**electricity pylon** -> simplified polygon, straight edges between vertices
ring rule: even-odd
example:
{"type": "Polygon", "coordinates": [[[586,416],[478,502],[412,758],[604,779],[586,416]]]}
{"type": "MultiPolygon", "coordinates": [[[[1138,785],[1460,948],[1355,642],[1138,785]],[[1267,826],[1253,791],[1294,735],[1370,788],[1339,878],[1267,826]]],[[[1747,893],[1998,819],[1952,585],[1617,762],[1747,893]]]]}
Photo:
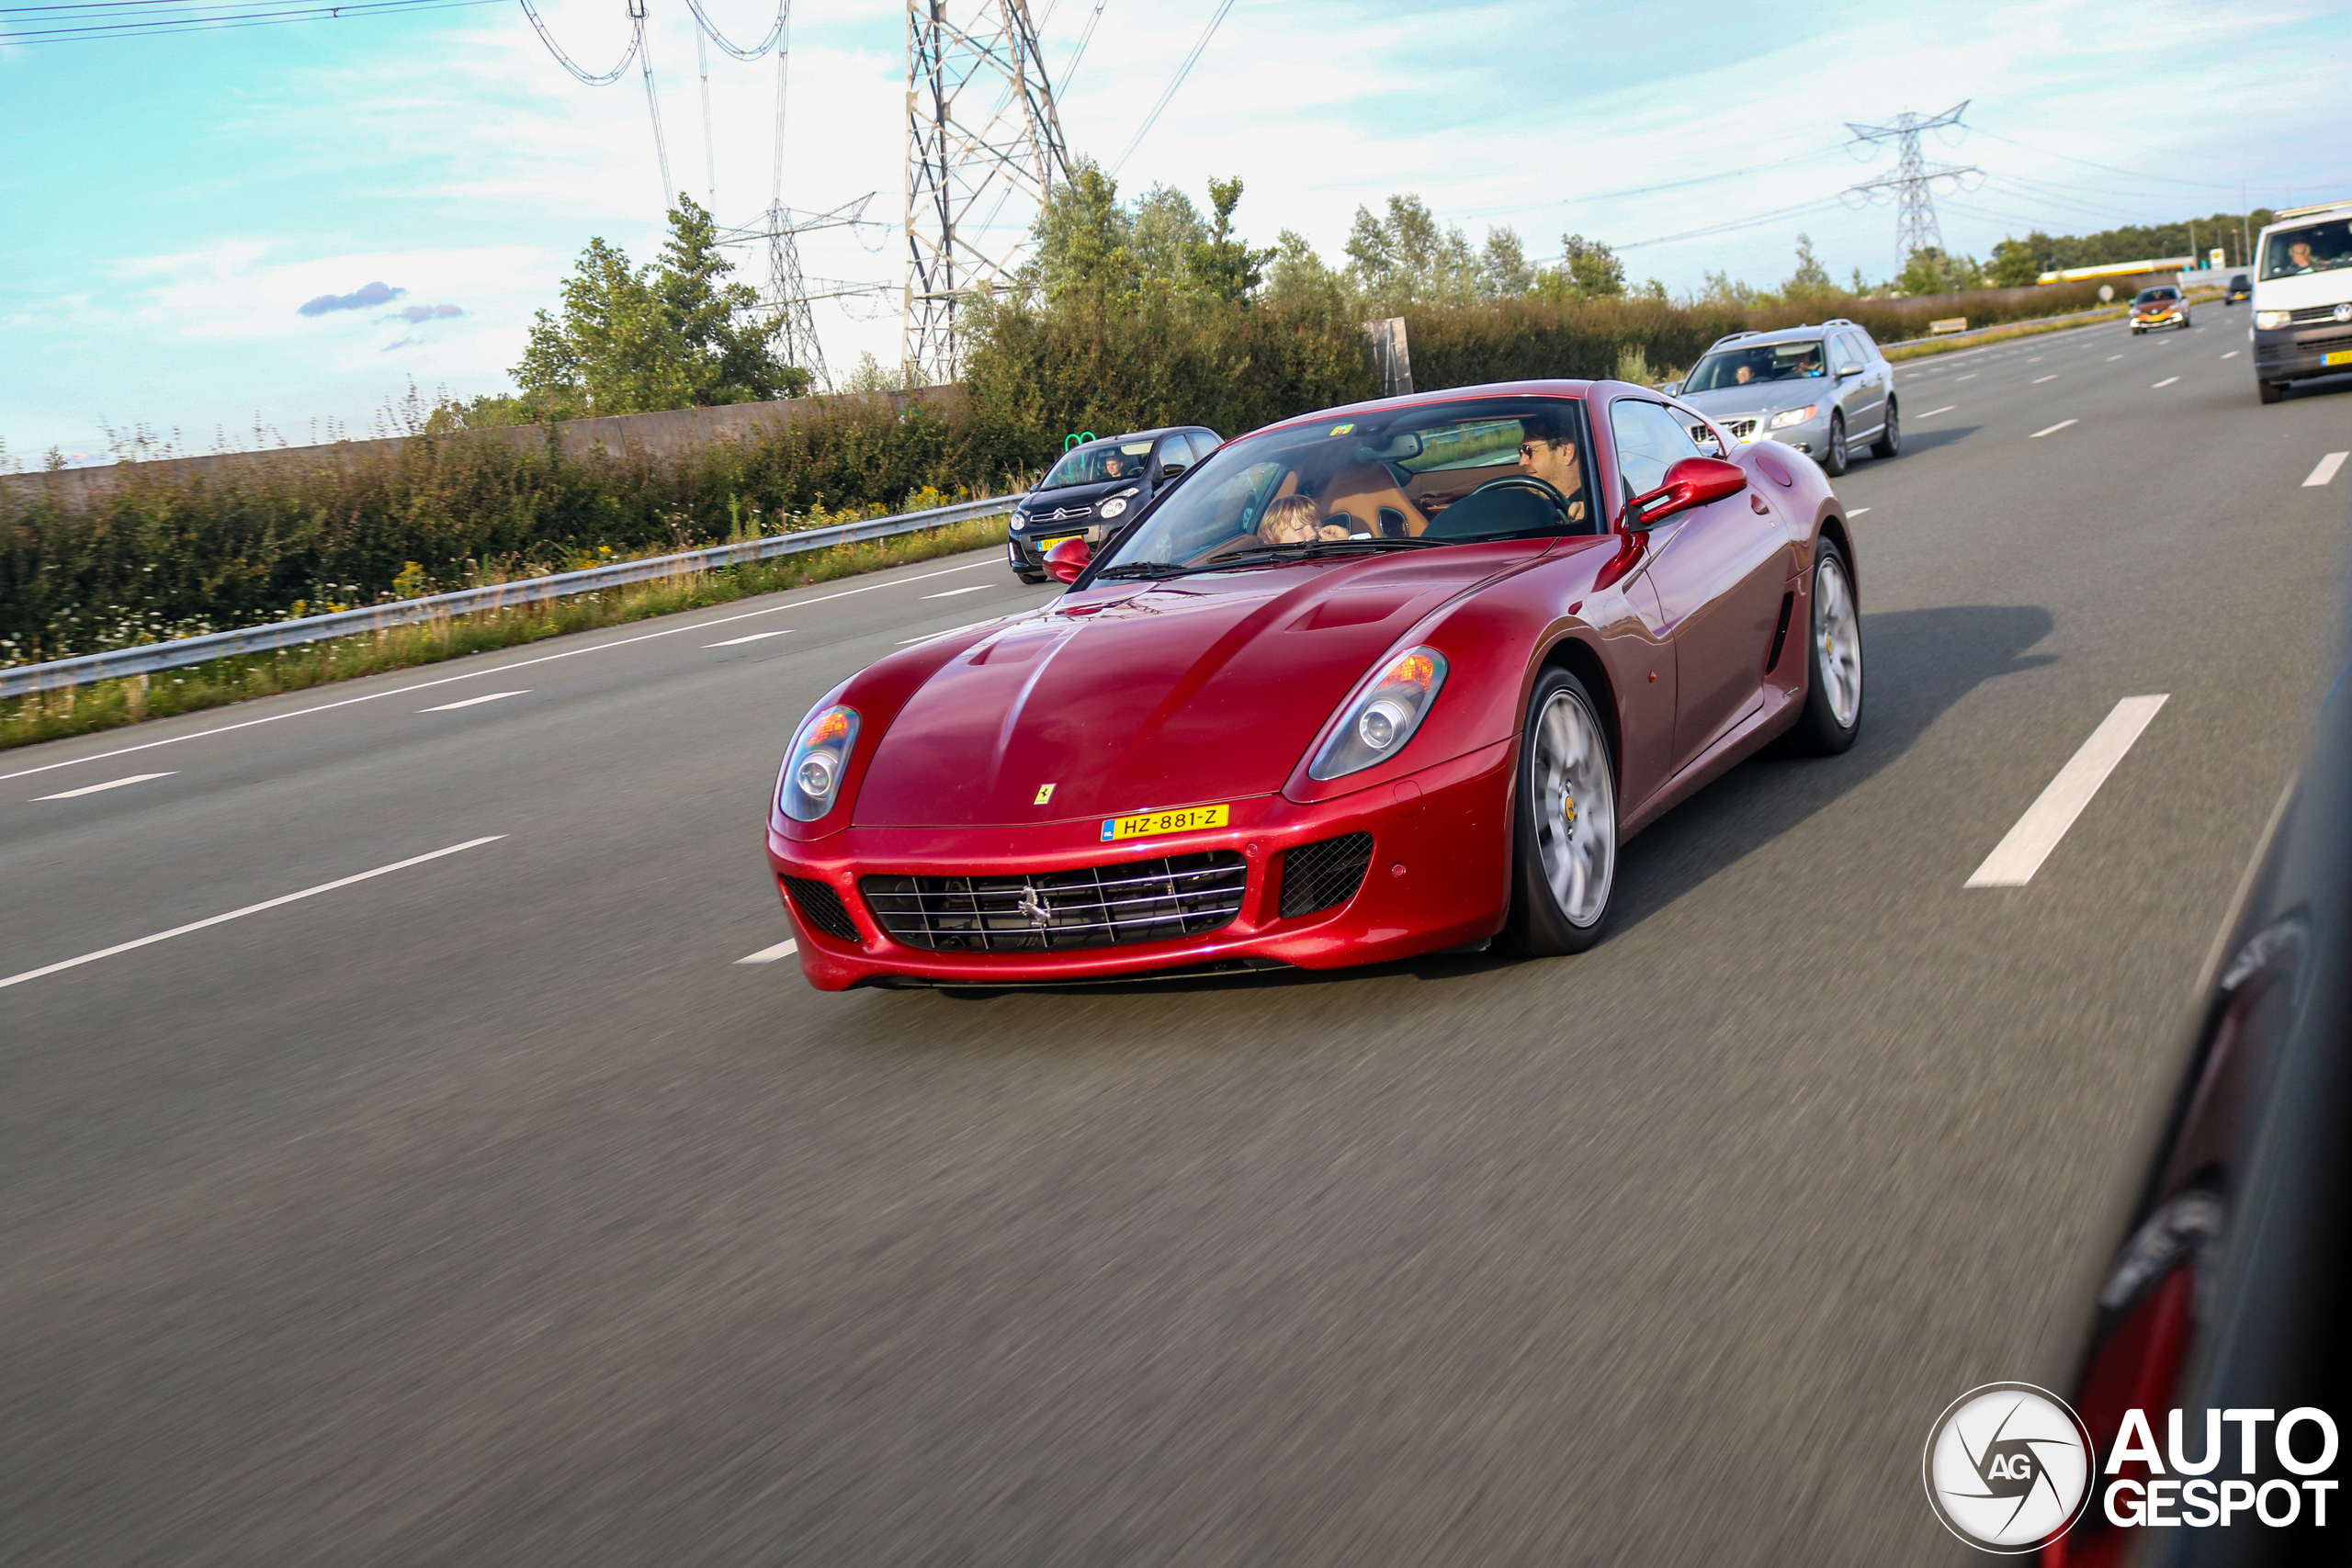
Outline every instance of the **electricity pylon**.
{"type": "Polygon", "coordinates": [[[1849,193],[1873,199],[1882,193],[1892,193],[1896,199],[1898,226],[1897,268],[1907,264],[1911,256],[1929,248],[1942,251],[1940,233],[1931,197],[1932,181],[1982,173],[1973,167],[1926,164],[1918,140],[1923,130],[1958,124],[1968,104],[1968,100],[1930,118],[1905,111],[1891,125],[1874,127],[1847,123],[1857,142],[1895,141],[1899,159],[1894,174],[1849,187],[1849,193]]]}
{"type": "Polygon", "coordinates": [[[1020,261],[1034,212],[1047,200],[1056,179],[1067,177],[1067,152],[1025,0],[908,0],[907,156],[905,228],[908,245],[901,354],[907,374],[920,385],[952,380],[957,369],[956,308],[962,293],[1001,286],[1020,261]],[[997,225],[1010,216],[1010,233],[997,225]]]}
{"type": "Polygon", "coordinates": [[[873,192],[823,214],[803,215],[775,201],[754,223],[718,232],[717,243],[729,245],[766,242],[769,289],[761,305],[776,312],[781,321],[778,347],[784,360],[810,372],[816,387],[831,389],[830,375],[814,326],[810,301],[871,292],[881,285],[835,285],[828,280],[818,280],[822,287],[812,292],[801,268],[797,241],[799,234],[836,228],[853,228],[865,221],[863,215],[873,192]]]}

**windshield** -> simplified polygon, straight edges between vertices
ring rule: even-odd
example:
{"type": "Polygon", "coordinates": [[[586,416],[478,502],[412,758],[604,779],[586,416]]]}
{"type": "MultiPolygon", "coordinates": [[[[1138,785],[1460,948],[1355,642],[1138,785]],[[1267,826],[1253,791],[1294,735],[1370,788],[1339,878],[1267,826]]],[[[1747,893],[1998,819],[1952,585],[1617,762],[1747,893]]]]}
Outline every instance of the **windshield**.
{"type": "Polygon", "coordinates": [[[2352,266],[2352,220],[2341,220],[2271,233],[2263,240],[2260,276],[2263,280],[2352,266]]]}
{"type": "Polygon", "coordinates": [[[2135,298],[2133,304],[2143,304],[2172,301],[2180,298],[2180,291],[2175,287],[2156,287],[2142,290],[2135,298]]]}
{"type": "Polygon", "coordinates": [[[1723,389],[1765,382],[1787,381],[1822,377],[1825,373],[1821,340],[1808,340],[1736,348],[1710,354],[1701,361],[1682,386],[1685,394],[1723,389]]]}
{"type": "Polygon", "coordinates": [[[1051,490],[1086,484],[1140,479],[1147,468],[1153,443],[1148,439],[1139,441],[1098,443],[1074,448],[1063,456],[1038,489],[1051,490]]]}
{"type": "Polygon", "coordinates": [[[1581,457],[1585,436],[1577,400],[1523,397],[1386,409],[1327,423],[1288,426],[1230,443],[1204,463],[1113,551],[1100,576],[1136,576],[1251,564],[1310,555],[1490,539],[1596,533],[1581,457]]]}

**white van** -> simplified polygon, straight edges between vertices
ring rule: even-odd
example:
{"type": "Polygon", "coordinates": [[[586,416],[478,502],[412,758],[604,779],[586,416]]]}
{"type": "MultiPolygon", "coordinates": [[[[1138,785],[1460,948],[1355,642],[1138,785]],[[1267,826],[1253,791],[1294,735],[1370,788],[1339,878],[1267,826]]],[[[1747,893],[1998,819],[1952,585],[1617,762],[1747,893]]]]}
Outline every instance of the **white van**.
{"type": "Polygon", "coordinates": [[[2256,241],[2253,310],[2254,367],[2261,402],[2280,401],[2291,380],[2352,371],[2352,200],[2278,211],[2256,241]]]}

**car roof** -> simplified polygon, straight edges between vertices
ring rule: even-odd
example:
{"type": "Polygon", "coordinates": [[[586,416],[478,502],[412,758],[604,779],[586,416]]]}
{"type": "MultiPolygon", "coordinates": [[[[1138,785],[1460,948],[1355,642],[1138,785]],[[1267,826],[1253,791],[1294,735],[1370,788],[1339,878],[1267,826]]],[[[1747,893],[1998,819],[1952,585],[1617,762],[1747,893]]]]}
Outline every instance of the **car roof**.
{"type": "Polygon", "coordinates": [[[1806,323],[1767,331],[1747,331],[1728,334],[1712,344],[1705,352],[1710,353],[1736,344],[1750,346],[1767,346],[1787,342],[1819,338],[1832,329],[1852,329],[1869,336],[1867,330],[1849,319],[1833,318],[1817,324],[1806,323]]]}
{"type": "MultiPolygon", "coordinates": [[[[1151,439],[1180,433],[1188,434],[1207,428],[1201,426],[1170,426],[1136,431],[1082,443],[1068,449],[1074,450],[1151,439]]],[[[1216,434],[1212,429],[1208,434],[1216,434]]]]}

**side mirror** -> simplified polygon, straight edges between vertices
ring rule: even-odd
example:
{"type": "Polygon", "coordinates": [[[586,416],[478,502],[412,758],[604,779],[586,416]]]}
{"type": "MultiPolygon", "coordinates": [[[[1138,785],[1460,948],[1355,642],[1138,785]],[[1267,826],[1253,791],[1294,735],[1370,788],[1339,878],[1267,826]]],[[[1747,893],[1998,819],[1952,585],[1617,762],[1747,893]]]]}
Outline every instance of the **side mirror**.
{"type": "Polygon", "coordinates": [[[1695,457],[1680,459],[1668,472],[1664,485],[1628,502],[1625,514],[1627,528],[1636,530],[1648,529],[1670,516],[1734,495],[1747,488],[1748,475],[1739,465],[1719,457],[1695,457]]]}
{"type": "Polygon", "coordinates": [[[1188,465],[1180,463],[1163,463],[1160,471],[1160,482],[1164,484],[1185,472],[1188,465]]]}
{"type": "Polygon", "coordinates": [[[1047,574],[1057,581],[1065,584],[1072,582],[1091,565],[1091,552],[1088,543],[1083,537],[1073,537],[1059,541],[1045,556],[1045,564],[1047,574]]]}
{"type": "Polygon", "coordinates": [[[1836,373],[1837,378],[1839,381],[1862,374],[1862,367],[1856,364],[1846,364],[1838,367],[1836,373]]]}
{"type": "Polygon", "coordinates": [[[1683,382],[1677,380],[1666,384],[1661,389],[1667,396],[1679,396],[1683,387],[1683,382]]]}

